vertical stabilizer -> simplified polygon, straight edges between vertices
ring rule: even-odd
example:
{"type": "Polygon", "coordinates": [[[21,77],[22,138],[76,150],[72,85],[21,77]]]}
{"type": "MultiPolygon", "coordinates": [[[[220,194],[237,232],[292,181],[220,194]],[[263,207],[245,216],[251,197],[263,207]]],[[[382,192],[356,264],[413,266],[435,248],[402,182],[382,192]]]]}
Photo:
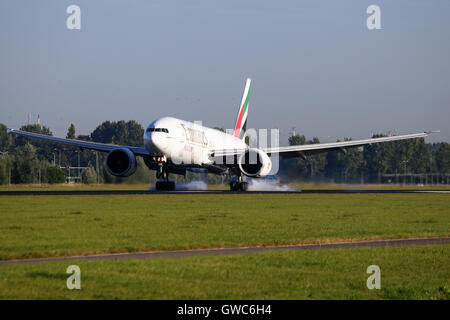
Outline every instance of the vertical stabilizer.
{"type": "Polygon", "coordinates": [[[249,92],[250,88],[251,80],[249,77],[246,82],[245,88],[237,118],[234,131],[234,136],[239,138],[244,131],[245,134],[247,119],[248,114],[249,96],[249,92]]]}

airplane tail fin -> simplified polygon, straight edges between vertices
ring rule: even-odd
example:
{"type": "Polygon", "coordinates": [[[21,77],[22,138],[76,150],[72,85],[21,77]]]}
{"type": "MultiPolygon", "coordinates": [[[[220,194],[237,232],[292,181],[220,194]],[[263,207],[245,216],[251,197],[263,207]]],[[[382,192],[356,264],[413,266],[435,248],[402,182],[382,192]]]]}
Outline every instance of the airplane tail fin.
{"type": "Polygon", "coordinates": [[[244,131],[245,134],[248,113],[249,97],[249,92],[250,88],[251,80],[252,79],[248,78],[245,87],[244,92],[237,117],[237,118],[234,131],[234,136],[239,138],[244,131]]]}

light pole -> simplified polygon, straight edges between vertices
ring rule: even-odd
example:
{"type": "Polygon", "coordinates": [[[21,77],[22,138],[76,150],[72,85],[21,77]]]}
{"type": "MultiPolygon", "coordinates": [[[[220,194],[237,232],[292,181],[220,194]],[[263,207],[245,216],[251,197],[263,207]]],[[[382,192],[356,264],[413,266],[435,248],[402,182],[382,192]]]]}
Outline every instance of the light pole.
{"type": "Polygon", "coordinates": [[[53,150],[53,166],[56,166],[56,153],[57,149],[55,147],[53,150]]]}
{"type": "Polygon", "coordinates": [[[401,162],[404,163],[405,170],[404,173],[403,185],[405,188],[406,183],[407,167],[408,160],[405,160],[401,162]]]}
{"type": "Polygon", "coordinates": [[[77,153],[78,162],[76,163],[78,163],[77,166],[78,164],[77,171],[77,178],[79,183],[80,179],[80,153],[81,151],[79,150],[74,151],[77,153]]]}
{"type": "Polygon", "coordinates": [[[99,164],[98,155],[98,151],[95,151],[96,157],[96,166],[97,180],[97,184],[99,184],[99,164]]]}

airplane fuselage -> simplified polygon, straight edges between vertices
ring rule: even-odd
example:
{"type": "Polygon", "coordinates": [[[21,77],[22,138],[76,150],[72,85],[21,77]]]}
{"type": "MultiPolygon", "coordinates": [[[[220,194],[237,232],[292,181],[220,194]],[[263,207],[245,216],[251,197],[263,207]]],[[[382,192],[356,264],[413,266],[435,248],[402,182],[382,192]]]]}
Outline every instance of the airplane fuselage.
{"type": "Polygon", "coordinates": [[[211,164],[212,162],[209,156],[212,150],[218,149],[243,149],[247,147],[244,141],[230,134],[195,123],[170,117],[164,117],[156,120],[149,124],[145,131],[144,138],[144,144],[145,148],[153,158],[162,161],[169,161],[175,164],[188,165],[198,165],[211,164]]]}

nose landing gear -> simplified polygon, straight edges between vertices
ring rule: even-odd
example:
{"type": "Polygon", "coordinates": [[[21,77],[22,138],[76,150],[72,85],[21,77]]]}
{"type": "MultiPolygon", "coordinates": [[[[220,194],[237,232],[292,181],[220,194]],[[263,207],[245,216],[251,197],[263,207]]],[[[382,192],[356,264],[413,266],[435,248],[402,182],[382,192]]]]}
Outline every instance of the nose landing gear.
{"type": "Polygon", "coordinates": [[[155,185],[156,191],[174,191],[175,189],[175,182],[173,181],[169,181],[169,176],[166,165],[164,163],[160,163],[159,165],[158,163],[158,169],[156,173],[156,176],[159,181],[157,181],[155,185]]]}

